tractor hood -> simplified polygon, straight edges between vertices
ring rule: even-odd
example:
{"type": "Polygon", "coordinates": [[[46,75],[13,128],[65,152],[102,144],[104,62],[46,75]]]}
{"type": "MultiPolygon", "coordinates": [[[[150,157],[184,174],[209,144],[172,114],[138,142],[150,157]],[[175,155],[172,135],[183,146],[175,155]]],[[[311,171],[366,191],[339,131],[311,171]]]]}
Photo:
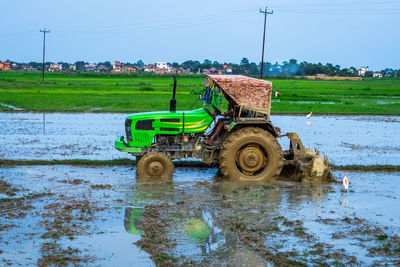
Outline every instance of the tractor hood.
{"type": "MultiPolygon", "coordinates": [[[[197,110],[187,111],[165,112],[157,112],[137,113],[126,117],[125,126],[126,135],[128,143],[128,146],[135,147],[150,147],[155,136],[159,134],[164,135],[192,134],[203,133],[211,124],[215,120],[207,108],[202,108],[197,110]]],[[[121,140],[116,143],[120,149],[121,144],[121,140]]]]}
{"type": "Polygon", "coordinates": [[[220,88],[234,100],[238,105],[249,110],[267,114],[269,117],[271,105],[272,83],[271,82],[239,75],[206,75],[211,80],[220,88]]]}

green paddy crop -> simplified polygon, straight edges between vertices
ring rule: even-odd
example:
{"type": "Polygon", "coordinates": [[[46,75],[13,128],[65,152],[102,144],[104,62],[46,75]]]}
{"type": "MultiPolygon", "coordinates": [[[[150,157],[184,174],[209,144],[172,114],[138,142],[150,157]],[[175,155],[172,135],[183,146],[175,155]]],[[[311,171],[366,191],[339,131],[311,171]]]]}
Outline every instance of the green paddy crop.
{"type": "MultiPolygon", "coordinates": [[[[12,110],[19,109],[27,111],[50,112],[59,111],[76,112],[127,112],[167,110],[172,93],[173,80],[167,75],[144,75],[91,74],[47,73],[45,82],[41,82],[41,72],[0,72],[0,110],[12,110]]],[[[324,114],[385,114],[400,115],[400,79],[386,79],[346,80],[335,81],[331,80],[279,79],[271,79],[273,86],[273,91],[279,90],[281,96],[272,98],[272,113],[306,113],[310,112],[324,114]]],[[[192,94],[192,90],[200,89],[205,76],[199,75],[178,76],[177,97],[177,109],[182,110],[187,110],[191,108],[198,108],[203,105],[196,95],[192,94]]]]}

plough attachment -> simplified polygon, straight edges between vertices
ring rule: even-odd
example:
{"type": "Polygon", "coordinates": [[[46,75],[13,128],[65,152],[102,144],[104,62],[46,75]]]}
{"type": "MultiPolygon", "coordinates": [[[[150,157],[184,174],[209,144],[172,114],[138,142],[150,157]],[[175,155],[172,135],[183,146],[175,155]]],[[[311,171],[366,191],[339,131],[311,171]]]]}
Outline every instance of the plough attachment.
{"type": "Polygon", "coordinates": [[[283,156],[285,160],[283,168],[281,174],[280,173],[281,178],[287,178],[292,180],[303,181],[322,181],[331,182],[335,181],[333,177],[327,156],[325,154],[323,159],[318,150],[306,149],[302,143],[300,137],[295,133],[288,133],[279,137],[287,136],[290,141],[290,146],[289,150],[283,151],[283,156]]]}

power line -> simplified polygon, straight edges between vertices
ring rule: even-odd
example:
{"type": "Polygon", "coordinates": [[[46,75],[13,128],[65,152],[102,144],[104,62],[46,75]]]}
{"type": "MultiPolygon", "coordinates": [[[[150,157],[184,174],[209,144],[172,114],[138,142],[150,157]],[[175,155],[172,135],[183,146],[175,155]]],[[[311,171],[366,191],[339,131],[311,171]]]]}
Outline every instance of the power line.
{"type": "Polygon", "coordinates": [[[378,12],[374,11],[374,10],[361,12],[356,10],[338,11],[333,11],[325,10],[327,11],[319,10],[321,11],[311,10],[280,10],[279,12],[283,14],[285,13],[288,14],[312,15],[399,15],[400,13],[400,12],[395,10],[393,11],[388,10],[384,12],[378,12]]]}
{"type": "Polygon", "coordinates": [[[268,12],[268,8],[266,6],[264,11],[260,9],[260,13],[264,14],[264,25],[263,38],[262,53],[261,68],[260,79],[263,79],[263,74],[264,56],[265,38],[266,30],[266,25],[267,15],[271,15],[273,14],[273,10],[272,12],[268,12]]]}
{"type": "Polygon", "coordinates": [[[395,5],[400,3],[399,1],[385,1],[383,0],[378,2],[365,2],[367,1],[360,2],[356,2],[348,1],[344,3],[311,3],[299,5],[300,4],[280,5],[274,5],[275,8],[279,10],[280,13],[303,14],[313,14],[317,15],[322,14],[331,14],[344,15],[348,14],[363,15],[378,15],[380,14],[385,15],[398,14],[400,10],[400,5],[395,5]]]}
{"type": "Polygon", "coordinates": [[[58,28],[56,32],[99,32],[103,33],[108,32],[112,33],[141,31],[170,29],[175,28],[184,28],[189,27],[200,26],[220,22],[225,22],[231,20],[235,21],[242,18],[251,17],[251,12],[243,12],[239,14],[227,14],[219,16],[210,16],[208,20],[207,17],[197,17],[185,19],[165,21],[153,21],[148,23],[144,22],[135,24],[123,25],[96,26],[91,26],[91,27],[75,29],[73,28],[58,28]]]}
{"type": "Polygon", "coordinates": [[[7,36],[2,37],[2,41],[11,41],[21,39],[30,38],[32,36],[38,34],[35,32],[28,32],[24,34],[22,34],[12,35],[11,37],[7,37],[7,36]]]}
{"type": "MultiPolygon", "coordinates": [[[[169,22],[161,21],[154,21],[150,23],[142,23],[126,25],[109,25],[113,28],[104,28],[101,26],[96,26],[99,28],[82,28],[78,29],[70,28],[57,28],[52,30],[52,33],[73,33],[104,34],[127,34],[135,32],[154,32],[170,30],[185,29],[189,28],[192,29],[196,29],[223,22],[232,21],[237,22],[241,20],[245,20],[253,17],[246,8],[241,14],[235,14],[238,12],[225,12],[225,15],[211,17],[208,19],[203,19],[206,17],[196,17],[180,20],[169,20],[169,22]]],[[[27,38],[30,33],[26,33],[20,32],[16,34],[12,34],[2,39],[9,40],[27,38]]],[[[254,12],[254,10],[250,12],[254,12]]]]}
{"type": "Polygon", "coordinates": [[[197,22],[202,23],[218,18],[225,18],[238,16],[245,14],[249,14],[254,12],[254,8],[249,9],[237,10],[228,12],[224,11],[224,12],[215,13],[211,14],[207,14],[195,17],[190,17],[175,19],[177,18],[171,19],[165,19],[157,21],[152,19],[149,21],[140,21],[133,24],[103,25],[92,25],[84,27],[80,26],[65,28],[58,28],[63,31],[86,30],[112,30],[110,31],[117,30],[122,28],[131,29],[129,28],[148,27],[148,26],[155,27],[161,25],[170,25],[190,23],[195,23],[197,22]]]}
{"type": "Polygon", "coordinates": [[[382,12],[387,12],[400,11],[400,7],[398,8],[383,8],[365,9],[335,9],[323,9],[317,8],[319,9],[307,8],[288,8],[278,9],[281,11],[301,11],[299,12],[307,11],[326,12],[377,12],[375,13],[382,12]]]}
{"type": "Polygon", "coordinates": [[[354,2],[348,1],[341,3],[311,3],[305,4],[307,3],[299,4],[291,4],[293,3],[287,4],[282,4],[274,5],[272,6],[276,8],[281,7],[329,7],[350,6],[363,6],[363,7],[367,5],[372,6],[377,5],[381,6],[387,4],[399,4],[399,0],[390,0],[384,1],[386,0],[383,0],[379,1],[372,1],[368,2],[364,1],[360,2],[354,2]]]}
{"type": "Polygon", "coordinates": [[[42,80],[44,83],[44,79],[45,65],[45,47],[46,33],[50,33],[50,30],[46,30],[46,28],[42,29],[44,30],[40,30],[40,32],[43,32],[43,58],[42,75],[42,80]]]}

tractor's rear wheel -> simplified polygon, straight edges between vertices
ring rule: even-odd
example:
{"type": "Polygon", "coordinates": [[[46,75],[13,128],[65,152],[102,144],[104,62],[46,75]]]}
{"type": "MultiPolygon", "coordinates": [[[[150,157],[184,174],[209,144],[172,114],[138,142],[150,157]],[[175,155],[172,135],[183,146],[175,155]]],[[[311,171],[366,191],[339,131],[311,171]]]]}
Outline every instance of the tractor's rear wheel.
{"type": "Polygon", "coordinates": [[[219,165],[223,176],[232,180],[255,181],[275,180],[282,170],[283,160],[282,149],[276,138],[266,131],[257,127],[246,127],[233,132],[225,139],[220,152],[219,159],[219,165]]]}
{"type": "Polygon", "coordinates": [[[161,152],[150,152],[141,157],[137,164],[136,174],[138,178],[148,179],[152,179],[171,180],[174,170],[174,166],[170,158],[165,154],[161,152]]]}

